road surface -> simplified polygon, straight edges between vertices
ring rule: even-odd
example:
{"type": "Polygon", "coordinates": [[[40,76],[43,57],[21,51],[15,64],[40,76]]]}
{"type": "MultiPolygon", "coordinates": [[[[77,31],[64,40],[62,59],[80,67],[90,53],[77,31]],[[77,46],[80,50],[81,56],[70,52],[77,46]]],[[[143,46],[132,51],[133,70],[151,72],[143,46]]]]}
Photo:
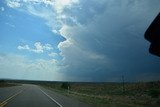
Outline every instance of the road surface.
{"type": "Polygon", "coordinates": [[[11,87],[0,88],[0,107],[92,107],[92,106],[79,101],[75,99],[72,99],[57,93],[39,86],[35,85],[26,84],[22,84],[24,85],[11,87]]]}

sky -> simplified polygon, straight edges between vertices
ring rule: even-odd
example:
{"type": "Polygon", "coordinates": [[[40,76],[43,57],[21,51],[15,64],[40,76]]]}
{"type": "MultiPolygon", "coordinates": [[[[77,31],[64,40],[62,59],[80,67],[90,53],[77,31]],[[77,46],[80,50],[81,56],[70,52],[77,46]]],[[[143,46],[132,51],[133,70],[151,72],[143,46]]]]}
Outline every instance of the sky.
{"type": "Polygon", "coordinates": [[[58,81],[108,82],[120,82],[123,75],[125,77],[125,81],[151,81],[160,80],[160,58],[156,56],[149,54],[148,50],[150,43],[144,39],[144,33],[159,12],[160,8],[160,0],[0,0],[0,78],[14,79],[35,80],[58,81]]]}

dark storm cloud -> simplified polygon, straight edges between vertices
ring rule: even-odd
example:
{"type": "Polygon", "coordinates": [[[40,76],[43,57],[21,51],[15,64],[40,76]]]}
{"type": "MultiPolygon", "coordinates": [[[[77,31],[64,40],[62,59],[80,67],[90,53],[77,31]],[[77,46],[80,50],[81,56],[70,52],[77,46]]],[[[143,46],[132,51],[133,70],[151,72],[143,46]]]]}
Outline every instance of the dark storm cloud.
{"type": "Polygon", "coordinates": [[[111,1],[101,1],[104,3],[100,3],[100,1],[95,1],[91,3],[91,1],[82,2],[81,6],[84,10],[77,10],[71,11],[72,16],[76,17],[77,22],[81,24],[81,26],[68,26],[61,29],[62,32],[66,39],[71,39],[71,45],[68,47],[62,47],[65,43],[60,46],[60,50],[61,50],[64,57],[64,61],[68,66],[64,72],[71,80],[78,79],[94,81],[118,81],[121,75],[125,75],[126,79],[129,81],[143,80],[153,80],[154,75],[156,79],[160,79],[160,74],[158,73],[160,69],[160,60],[156,57],[149,54],[147,50],[148,42],[144,40],[144,33],[147,28],[154,18],[158,13],[160,9],[160,1],[156,0],[155,1],[143,0],[140,1],[136,0],[132,1],[128,1],[122,0],[117,2],[113,0],[111,1]],[[81,15],[77,13],[73,11],[80,11],[81,15]],[[93,6],[88,5],[92,4],[93,6]]]}

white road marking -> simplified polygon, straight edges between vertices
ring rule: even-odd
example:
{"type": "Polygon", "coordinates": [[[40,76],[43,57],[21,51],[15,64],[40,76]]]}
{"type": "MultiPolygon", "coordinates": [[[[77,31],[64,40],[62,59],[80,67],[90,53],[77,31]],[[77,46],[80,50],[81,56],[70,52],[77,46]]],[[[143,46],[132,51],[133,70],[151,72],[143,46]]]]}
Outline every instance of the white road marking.
{"type": "Polygon", "coordinates": [[[63,106],[50,96],[42,90],[39,88],[42,92],[43,93],[49,98],[56,103],[59,107],[63,107],[63,106]]]}

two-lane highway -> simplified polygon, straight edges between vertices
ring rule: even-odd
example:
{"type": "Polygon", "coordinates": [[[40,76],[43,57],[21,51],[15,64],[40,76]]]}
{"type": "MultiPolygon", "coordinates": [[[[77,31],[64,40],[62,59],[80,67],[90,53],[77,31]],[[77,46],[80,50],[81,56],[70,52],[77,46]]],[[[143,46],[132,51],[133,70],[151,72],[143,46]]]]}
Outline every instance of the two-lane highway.
{"type": "Polygon", "coordinates": [[[91,107],[91,105],[86,104],[79,101],[78,100],[69,98],[65,96],[59,94],[50,90],[40,87],[36,85],[33,85],[25,84],[21,86],[8,87],[4,88],[0,88],[0,107],[91,107]]]}

